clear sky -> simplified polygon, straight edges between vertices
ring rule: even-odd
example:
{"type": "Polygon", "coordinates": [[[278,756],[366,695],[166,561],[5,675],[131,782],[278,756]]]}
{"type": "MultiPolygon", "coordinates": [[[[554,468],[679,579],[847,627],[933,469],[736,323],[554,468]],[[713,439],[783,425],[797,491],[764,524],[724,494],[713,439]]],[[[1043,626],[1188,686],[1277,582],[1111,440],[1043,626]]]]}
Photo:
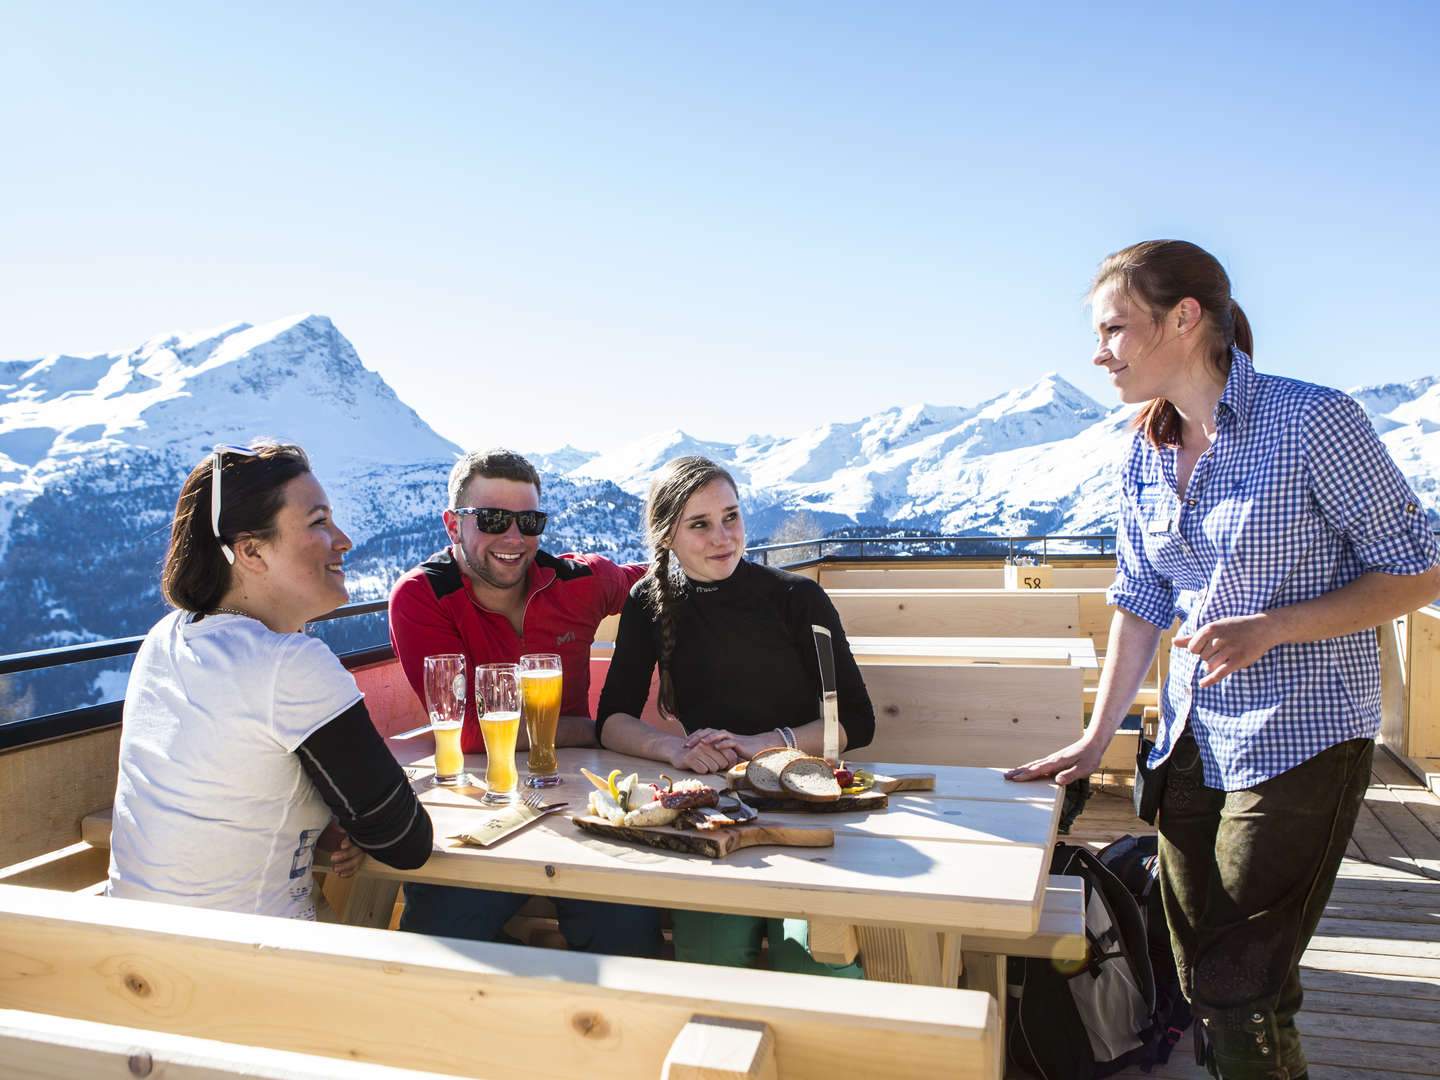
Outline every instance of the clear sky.
{"type": "Polygon", "coordinates": [[[1112,394],[1091,368],[1085,285],[1104,254],[1139,239],[1177,235],[1220,256],[1255,327],[1259,367],[1345,387],[1435,373],[1440,286],[1440,4],[1430,2],[1132,4],[855,2],[235,3],[9,2],[0,13],[0,360],[131,347],[156,334],[314,311],[330,315],[372,366],[441,433],[465,445],[604,449],[669,426],[712,440],[786,433],[915,401],[968,405],[1056,370],[1108,405],[1112,394]]]}

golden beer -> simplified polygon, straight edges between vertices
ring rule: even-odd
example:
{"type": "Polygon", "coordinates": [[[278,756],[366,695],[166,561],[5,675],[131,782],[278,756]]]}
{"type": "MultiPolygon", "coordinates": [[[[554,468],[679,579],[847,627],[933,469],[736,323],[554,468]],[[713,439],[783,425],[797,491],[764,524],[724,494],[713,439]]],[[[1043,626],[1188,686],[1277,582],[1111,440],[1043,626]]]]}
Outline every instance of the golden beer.
{"type": "Polygon", "coordinates": [[[519,664],[486,664],[476,666],[475,673],[477,710],[487,758],[486,777],[487,790],[481,801],[482,807],[510,806],[516,799],[518,777],[515,764],[515,751],[520,719],[519,664]]]}
{"type": "Polygon", "coordinates": [[[461,746],[462,722],[447,723],[433,723],[432,728],[435,739],[435,779],[437,783],[446,785],[459,784],[464,772],[464,757],[461,746]]]}
{"type": "Polygon", "coordinates": [[[487,765],[486,770],[486,784],[489,794],[497,797],[512,795],[516,790],[518,778],[515,761],[515,749],[519,728],[520,712],[493,711],[487,713],[479,719],[486,746],[487,765]]]}
{"type": "Polygon", "coordinates": [[[555,751],[556,736],[561,706],[563,681],[561,656],[553,653],[532,653],[519,657],[521,709],[530,745],[526,786],[533,788],[547,787],[561,783],[555,751]]]}
{"type": "Polygon", "coordinates": [[[530,744],[528,766],[531,775],[553,775],[559,770],[555,754],[555,741],[561,702],[562,672],[545,670],[521,671],[521,709],[530,744]]]}

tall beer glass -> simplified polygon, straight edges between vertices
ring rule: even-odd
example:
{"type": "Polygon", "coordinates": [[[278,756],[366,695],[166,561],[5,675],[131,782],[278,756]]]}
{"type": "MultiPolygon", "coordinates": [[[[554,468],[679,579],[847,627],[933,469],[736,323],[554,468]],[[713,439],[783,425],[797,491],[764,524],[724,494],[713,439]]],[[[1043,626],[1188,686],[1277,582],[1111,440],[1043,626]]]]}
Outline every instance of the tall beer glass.
{"type": "Polygon", "coordinates": [[[521,710],[529,741],[528,774],[525,785],[534,789],[561,784],[555,752],[555,742],[562,695],[562,671],[560,655],[551,653],[524,654],[520,659],[521,710]]]}
{"type": "Polygon", "coordinates": [[[476,666],[475,674],[477,707],[487,755],[486,782],[487,790],[481,801],[481,805],[493,807],[510,805],[516,800],[517,782],[515,751],[520,719],[519,665],[515,664],[488,664],[476,666]]]}
{"type": "Polygon", "coordinates": [[[461,733],[465,710],[466,692],[466,657],[461,654],[434,654],[424,659],[426,705],[435,739],[435,783],[448,786],[459,785],[465,781],[464,757],[461,747],[461,733]]]}

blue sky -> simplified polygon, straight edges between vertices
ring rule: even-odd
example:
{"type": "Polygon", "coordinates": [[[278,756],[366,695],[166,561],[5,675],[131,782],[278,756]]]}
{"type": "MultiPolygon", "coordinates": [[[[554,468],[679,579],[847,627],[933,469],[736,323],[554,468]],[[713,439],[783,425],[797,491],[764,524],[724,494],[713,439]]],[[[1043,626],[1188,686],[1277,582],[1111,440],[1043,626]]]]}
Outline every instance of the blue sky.
{"type": "Polygon", "coordinates": [[[1207,4],[1172,13],[1165,4],[778,3],[310,4],[12,3],[0,13],[0,360],[130,347],[155,334],[316,311],[330,315],[371,366],[444,435],[467,445],[604,448],[675,425],[705,439],[788,432],[905,403],[971,404],[1056,370],[1108,405],[1112,394],[1091,369],[1085,285],[1104,254],[1139,239],[1178,235],[1220,256],[1255,327],[1260,368],[1346,387],[1434,373],[1440,244],[1440,3],[1207,4]]]}

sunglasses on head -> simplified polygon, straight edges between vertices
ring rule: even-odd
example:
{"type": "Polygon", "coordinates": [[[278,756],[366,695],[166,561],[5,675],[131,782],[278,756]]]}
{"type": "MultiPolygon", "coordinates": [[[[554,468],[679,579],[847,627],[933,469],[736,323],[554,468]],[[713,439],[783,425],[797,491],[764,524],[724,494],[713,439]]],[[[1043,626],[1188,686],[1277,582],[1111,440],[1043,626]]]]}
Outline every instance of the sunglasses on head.
{"type": "Polygon", "coordinates": [[[538,536],[544,532],[547,522],[547,513],[536,510],[522,510],[518,511],[489,507],[465,507],[452,510],[458,516],[473,516],[480,531],[487,534],[501,534],[507,531],[512,521],[517,525],[521,534],[525,536],[538,536]]]}
{"type": "Polygon", "coordinates": [[[212,532],[215,538],[220,541],[220,547],[228,563],[234,565],[235,557],[230,546],[222,538],[219,526],[221,510],[222,480],[222,454],[229,453],[250,457],[259,457],[259,451],[251,448],[228,444],[217,444],[213,449],[211,461],[212,466],[211,514],[212,532]]]}

